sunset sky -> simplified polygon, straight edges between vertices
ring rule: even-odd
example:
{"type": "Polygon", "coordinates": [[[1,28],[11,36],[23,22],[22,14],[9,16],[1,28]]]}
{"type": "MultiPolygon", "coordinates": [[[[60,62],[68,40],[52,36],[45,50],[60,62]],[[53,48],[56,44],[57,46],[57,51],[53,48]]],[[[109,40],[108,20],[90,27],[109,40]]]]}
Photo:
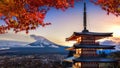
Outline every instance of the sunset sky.
{"type": "MultiPolygon", "coordinates": [[[[60,10],[52,9],[47,13],[45,20],[45,22],[50,22],[53,24],[45,27],[39,27],[38,29],[31,31],[30,31],[28,35],[32,35],[31,34],[42,36],[58,44],[63,45],[72,45],[72,43],[71,42],[67,42],[66,43],[65,38],[70,37],[73,33],[73,32],[77,31],[75,32],[81,32],[83,28],[82,23],[83,25],[83,3],[77,3],[74,8],[70,8],[64,12],[60,10]]],[[[96,32],[113,32],[114,34],[114,36],[120,36],[120,17],[117,17],[111,14],[109,15],[107,15],[107,12],[106,12],[99,7],[100,6],[95,6],[95,5],[89,2],[87,2],[87,23],[89,31],[96,32]]],[[[25,32],[21,32],[17,34],[23,35],[26,35],[25,32]]],[[[3,34],[1,38],[0,36],[0,38],[2,41],[5,36],[5,35],[3,36],[3,34]]],[[[10,34],[14,33],[11,31],[10,31],[10,34]]],[[[19,41],[18,37],[17,39],[14,39],[19,41]]],[[[7,34],[8,35],[9,37],[9,34],[7,34]]],[[[6,38],[7,40],[7,37],[6,38]]]]}

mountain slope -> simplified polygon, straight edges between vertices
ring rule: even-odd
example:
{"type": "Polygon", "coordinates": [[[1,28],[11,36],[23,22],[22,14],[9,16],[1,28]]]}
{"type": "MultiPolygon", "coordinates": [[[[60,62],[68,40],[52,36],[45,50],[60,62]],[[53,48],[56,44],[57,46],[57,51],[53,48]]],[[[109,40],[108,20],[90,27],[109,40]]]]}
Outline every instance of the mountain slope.
{"type": "Polygon", "coordinates": [[[32,43],[31,43],[27,45],[34,46],[45,47],[49,47],[54,48],[65,47],[60,45],[59,45],[52,42],[45,38],[41,36],[30,35],[32,36],[30,37],[33,37],[36,41],[32,43]]]}

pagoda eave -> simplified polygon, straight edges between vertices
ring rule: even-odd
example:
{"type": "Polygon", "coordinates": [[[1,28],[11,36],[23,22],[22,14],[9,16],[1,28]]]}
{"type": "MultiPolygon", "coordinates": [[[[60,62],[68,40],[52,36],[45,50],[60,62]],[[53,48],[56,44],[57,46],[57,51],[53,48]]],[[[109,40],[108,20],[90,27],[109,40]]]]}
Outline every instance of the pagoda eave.
{"type": "Polygon", "coordinates": [[[89,48],[102,49],[116,49],[114,47],[116,46],[106,45],[79,45],[81,44],[73,46],[76,48],[89,48]]]}
{"type": "Polygon", "coordinates": [[[113,33],[104,33],[92,32],[74,32],[74,35],[77,36],[84,35],[97,36],[106,36],[104,37],[108,36],[112,36],[113,33]]]}
{"type": "Polygon", "coordinates": [[[73,51],[76,49],[73,47],[69,47],[71,48],[66,48],[66,50],[73,51]]]}
{"type": "Polygon", "coordinates": [[[66,37],[66,41],[76,41],[76,39],[80,36],[75,36],[73,33],[73,35],[67,38],[66,37]]]}
{"type": "Polygon", "coordinates": [[[117,62],[117,60],[110,58],[79,58],[72,60],[75,62],[92,62],[105,63],[112,63],[117,62]]]}
{"type": "MultiPolygon", "coordinates": [[[[112,34],[114,33],[103,33],[91,32],[75,32],[72,34],[73,35],[67,38],[66,37],[66,41],[75,41],[78,37],[87,36],[93,36],[97,38],[98,36],[98,39],[101,39],[103,37],[112,37],[113,35],[112,34]],[[99,38],[100,36],[101,38],[99,38]]],[[[96,38],[96,40],[97,40],[97,39],[96,38]]]]}
{"type": "Polygon", "coordinates": [[[67,61],[72,63],[75,58],[76,57],[69,57],[63,60],[66,61],[67,61]]]}

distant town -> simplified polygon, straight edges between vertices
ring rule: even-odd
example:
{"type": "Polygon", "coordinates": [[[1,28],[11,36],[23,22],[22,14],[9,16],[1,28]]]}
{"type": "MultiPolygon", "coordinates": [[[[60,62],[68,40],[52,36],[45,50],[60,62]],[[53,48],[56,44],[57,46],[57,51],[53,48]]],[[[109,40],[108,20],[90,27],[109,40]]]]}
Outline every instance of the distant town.
{"type": "Polygon", "coordinates": [[[0,56],[0,68],[62,68],[62,61],[65,57],[65,55],[54,54],[52,55],[46,54],[48,55],[28,55],[24,56],[26,55],[22,56],[15,56],[17,55],[11,56],[0,56]]]}

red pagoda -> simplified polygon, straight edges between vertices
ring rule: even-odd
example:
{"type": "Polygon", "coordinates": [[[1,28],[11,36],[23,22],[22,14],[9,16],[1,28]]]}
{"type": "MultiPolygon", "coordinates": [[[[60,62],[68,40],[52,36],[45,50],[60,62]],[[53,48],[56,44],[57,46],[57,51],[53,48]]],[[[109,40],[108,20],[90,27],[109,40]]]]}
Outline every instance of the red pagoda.
{"type": "MultiPolygon", "coordinates": [[[[76,42],[73,46],[73,47],[66,49],[70,51],[69,55],[65,60],[65,61],[71,63],[69,64],[65,65],[69,67],[71,66],[73,68],[104,68],[99,66],[101,65],[98,64],[103,63],[116,63],[117,61],[117,60],[110,58],[106,58],[101,56],[96,53],[97,50],[102,49],[114,49],[114,46],[106,45],[100,45],[99,42],[97,42],[95,41],[106,37],[111,37],[112,35],[112,33],[103,33],[93,32],[89,32],[89,30],[87,30],[87,26],[86,13],[86,3],[84,3],[84,9],[83,20],[83,24],[84,28],[82,32],[75,32],[68,38],[66,38],[66,41],[76,41],[76,42]]],[[[117,65],[114,65],[113,68],[117,68],[115,66],[117,65]]]]}

